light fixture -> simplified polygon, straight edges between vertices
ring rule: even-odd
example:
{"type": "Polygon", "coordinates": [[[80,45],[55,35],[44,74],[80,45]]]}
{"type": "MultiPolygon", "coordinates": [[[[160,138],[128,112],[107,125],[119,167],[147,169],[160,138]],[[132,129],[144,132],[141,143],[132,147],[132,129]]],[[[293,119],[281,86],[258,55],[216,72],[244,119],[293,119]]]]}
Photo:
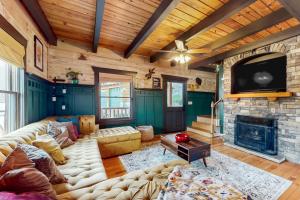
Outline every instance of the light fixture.
{"type": "Polygon", "coordinates": [[[178,63],[183,64],[188,63],[191,59],[191,57],[189,55],[185,54],[181,54],[177,56],[173,59],[178,63]]]}

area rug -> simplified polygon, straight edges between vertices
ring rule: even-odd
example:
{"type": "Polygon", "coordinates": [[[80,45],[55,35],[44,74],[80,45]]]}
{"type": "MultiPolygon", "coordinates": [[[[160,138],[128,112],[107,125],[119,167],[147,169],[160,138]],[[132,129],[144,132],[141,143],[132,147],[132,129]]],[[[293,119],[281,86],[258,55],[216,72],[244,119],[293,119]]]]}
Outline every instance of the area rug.
{"type": "MultiPolygon", "coordinates": [[[[231,185],[250,197],[255,200],[277,200],[283,192],[292,184],[292,182],[283,178],[270,173],[225,155],[216,151],[212,150],[211,155],[207,160],[208,167],[206,168],[201,160],[192,162],[192,167],[197,169],[202,174],[208,177],[213,177],[231,185]]],[[[152,167],[169,161],[181,159],[181,158],[172,153],[167,150],[165,155],[163,155],[163,148],[158,144],[146,147],[141,150],[125,155],[119,157],[127,172],[152,167]]]]}

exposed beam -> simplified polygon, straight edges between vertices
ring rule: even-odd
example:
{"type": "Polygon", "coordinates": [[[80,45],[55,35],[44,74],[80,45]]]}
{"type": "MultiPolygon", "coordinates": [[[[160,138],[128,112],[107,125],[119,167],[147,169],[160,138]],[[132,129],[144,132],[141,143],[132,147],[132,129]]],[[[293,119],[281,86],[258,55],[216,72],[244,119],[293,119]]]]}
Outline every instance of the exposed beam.
{"type": "MultiPolygon", "coordinates": [[[[246,7],[255,2],[255,0],[230,0],[229,2],[225,4],[221,7],[191,28],[175,39],[185,41],[192,38],[194,36],[205,32],[214,27],[226,19],[237,13],[242,9],[246,7]]],[[[150,57],[150,62],[153,62],[152,63],[156,61],[164,55],[166,54],[162,52],[158,52],[150,57]]],[[[162,49],[165,50],[169,50],[173,49],[175,46],[174,40],[162,49]]]]}
{"type": "Polygon", "coordinates": [[[300,5],[299,0],[279,0],[281,3],[288,11],[292,15],[299,20],[300,20],[300,5]]]}
{"type": "Polygon", "coordinates": [[[92,45],[92,50],[95,54],[97,51],[97,50],[99,43],[101,29],[102,25],[103,17],[104,10],[105,0],[97,0],[96,3],[96,11],[95,22],[93,38],[92,45]]]}
{"type": "Polygon", "coordinates": [[[300,35],[300,25],[293,27],[277,33],[271,35],[265,38],[256,41],[252,43],[250,43],[239,48],[234,49],[214,56],[191,64],[189,65],[189,69],[196,69],[200,67],[207,67],[219,62],[225,59],[226,58],[231,57],[238,54],[249,51],[275,43],[295,36],[300,35]]]}
{"type": "Polygon", "coordinates": [[[240,39],[241,39],[270,27],[288,19],[292,18],[292,16],[288,11],[283,8],[282,8],[278,10],[246,26],[236,31],[231,33],[226,36],[219,39],[211,43],[204,46],[204,48],[208,48],[214,50],[220,48],[240,39]]]}
{"type": "Polygon", "coordinates": [[[131,56],[145,40],[155,29],[167,16],[176,6],[180,1],[181,0],[162,0],[162,1],[158,7],[138,34],[126,50],[123,57],[127,58],[131,56]]]}
{"type": "Polygon", "coordinates": [[[20,0],[32,18],[37,25],[44,36],[46,40],[49,44],[56,45],[57,43],[57,38],[50,25],[45,14],[44,13],[38,2],[38,0],[20,0]]]}

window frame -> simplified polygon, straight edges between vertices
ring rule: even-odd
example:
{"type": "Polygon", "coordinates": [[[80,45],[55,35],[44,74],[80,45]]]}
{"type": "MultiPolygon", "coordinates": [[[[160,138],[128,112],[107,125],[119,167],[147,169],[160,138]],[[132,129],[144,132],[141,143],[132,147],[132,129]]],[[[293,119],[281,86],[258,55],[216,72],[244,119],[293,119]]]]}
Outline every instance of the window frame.
{"type": "Polygon", "coordinates": [[[171,81],[167,81],[167,90],[166,88],[167,92],[167,97],[166,95],[167,101],[167,108],[183,108],[184,106],[184,83],[182,82],[171,81]],[[173,95],[172,97],[173,92],[173,88],[172,88],[173,83],[180,84],[182,85],[182,105],[180,106],[172,106],[173,100],[173,95]],[[168,105],[169,102],[169,98],[168,100],[169,96],[168,93],[170,90],[170,103],[171,103],[169,107],[169,103],[168,105]],[[171,87],[169,91],[168,84],[171,84],[171,87]]]}
{"type": "Polygon", "coordinates": [[[121,75],[128,75],[133,77],[138,73],[136,72],[121,70],[111,69],[93,66],[92,67],[92,68],[94,72],[94,78],[96,90],[95,96],[96,94],[96,120],[102,128],[108,125],[117,125],[128,124],[132,123],[135,119],[134,115],[135,111],[135,106],[134,108],[135,102],[135,97],[133,80],[131,81],[130,86],[130,117],[128,118],[117,118],[105,119],[101,119],[100,114],[101,116],[101,103],[99,91],[100,91],[100,79],[99,74],[101,73],[105,73],[121,75]]]}

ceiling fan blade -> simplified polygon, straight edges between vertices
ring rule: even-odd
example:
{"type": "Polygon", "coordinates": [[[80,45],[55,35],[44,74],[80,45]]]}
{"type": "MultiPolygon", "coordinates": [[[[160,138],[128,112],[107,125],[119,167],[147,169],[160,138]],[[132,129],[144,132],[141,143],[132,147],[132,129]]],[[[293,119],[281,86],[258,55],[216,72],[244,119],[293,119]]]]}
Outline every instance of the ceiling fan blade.
{"type": "Polygon", "coordinates": [[[199,53],[197,54],[202,53],[210,53],[213,51],[211,49],[203,48],[199,49],[190,49],[186,52],[192,54],[196,54],[199,53]]]}
{"type": "Polygon", "coordinates": [[[177,51],[167,50],[154,50],[152,51],[159,52],[172,53],[179,53],[177,51]]]}
{"type": "Polygon", "coordinates": [[[186,50],[185,46],[183,41],[177,40],[175,40],[175,43],[178,51],[179,49],[181,51],[186,50]]]}

